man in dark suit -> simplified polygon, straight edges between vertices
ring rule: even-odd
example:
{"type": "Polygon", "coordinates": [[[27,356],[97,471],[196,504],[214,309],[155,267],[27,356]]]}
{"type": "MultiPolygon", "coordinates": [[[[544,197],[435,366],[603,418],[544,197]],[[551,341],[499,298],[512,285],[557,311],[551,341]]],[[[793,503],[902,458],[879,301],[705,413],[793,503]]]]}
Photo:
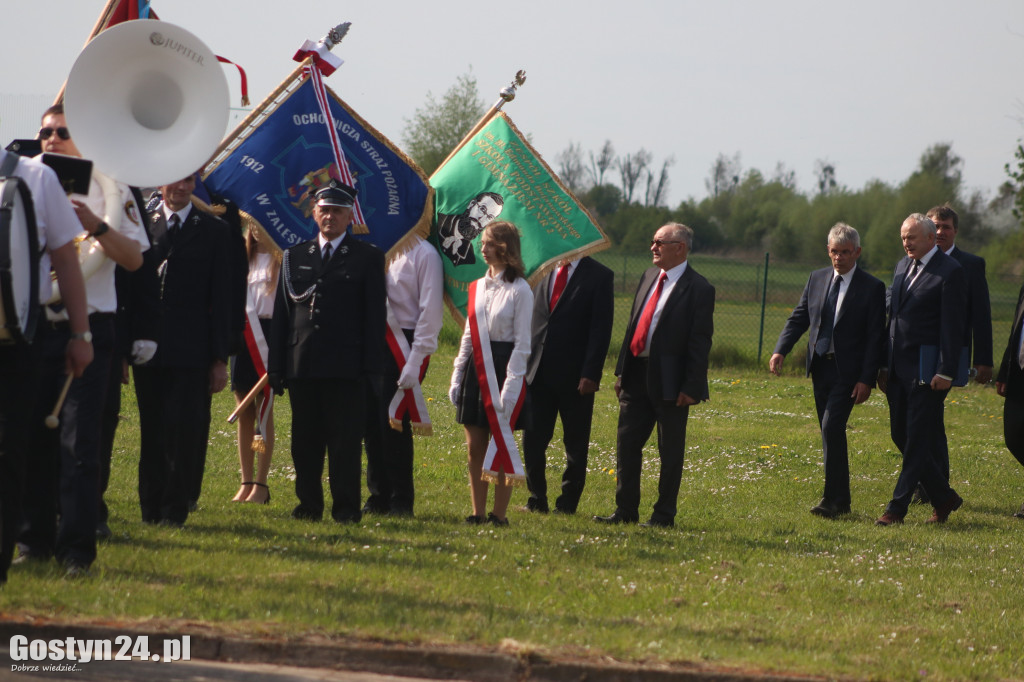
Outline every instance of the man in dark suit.
{"type": "MultiPolygon", "coordinates": [[[[968,357],[976,372],[976,382],[986,384],[992,379],[993,363],[993,338],[989,290],[985,273],[986,268],[984,259],[963,250],[955,245],[958,228],[958,214],[947,204],[933,208],[926,214],[936,225],[936,241],[940,250],[957,261],[964,270],[967,295],[966,306],[962,313],[965,321],[964,345],[968,350],[968,357]]],[[[936,453],[936,457],[948,481],[950,470],[948,446],[943,426],[941,430],[940,446],[936,453]]],[[[925,503],[929,501],[919,485],[915,499],[925,503]]]]}
{"type": "Polygon", "coordinates": [[[940,446],[944,400],[957,373],[964,337],[962,312],[967,300],[963,269],[955,260],[940,251],[936,245],[935,224],[924,215],[917,213],[908,217],[901,226],[901,237],[907,256],[896,265],[891,292],[889,321],[888,370],[879,374],[879,384],[889,400],[891,438],[902,454],[901,471],[891,500],[876,524],[886,526],[903,522],[916,485],[921,482],[933,505],[935,511],[929,521],[943,523],[964,501],[950,486],[934,454],[940,446]],[[934,366],[928,361],[929,351],[934,351],[934,366]]]}
{"type": "Polygon", "coordinates": [[[812,376],[815,404],[822,436],[825,476],[824,495],[811,513],[828,519],[850,512],[849,462],[846,431],[848,419],[854,405],[863,403],[870,395],[885,353],[885,284],[856,266],[861,251],[859,233],[845,223],[837,223],[830,231],[827,239],[828,253],[833,266],[812,272],[798,304],[788,319],[769,362],[771,372],[778,375],[784,359],[801,336],[809,330],[806,366],[807,375],[812,376]]]}
{"type": "MultiPolygon", "coordinates": [[[[1006,447],[1019,462],[1024,466],[1024,286],[1022,286],[1018,299],[1013,323],[1007,345],[996,380],[997,393],[1005,398],[1003,423],[1004,427],[1004,436],[1006,447]]],[[[1017,519],[1024,519],[1024,503],[1014,515],[1017,519]]]]}
{"type": "Polygon", "coordinates": [[[651,243],[653,267],[644,272],[638,287],[616,369],[615,389],[620,405],[617,435],[617,470],[616,509],[611,516],[596,516],[595,520],[604,523],[636,523],[639,519],[640,487],[643,448],[656,425],[661,466],[657,500],[646,526],[669,527],[674,525],[684,456],[687,420],[690,406],[708,399],[708,358],[712,342],[715,292],[713,287],[686,262],[694,238],[692,229],[679,223],[669,223],[658,229],[651,243]]]}
{"type": "Polygon", "coordinates": [[[223,390],[226,384],[231,312],[229,230],[228,224],[192,206],[191,197],[196,184],[194,175],[160,188],[162,201],[150,215],[147,226],[160,284],[160,314],[155,355],[149,362],[135,366],[134,376],[140,416],[141,438],[139,473],[139,493],[143,522],[182,527],[190,510],[190,491],[205,451],[209,429],[209,395],[223,390]]]}
{"type": "Polygon", "coordinates": [[[349,236],[346,231],[351,221],[356,189],[334,182],[317,192],[313,215],[320,231],[317,237],[285,251],[269,342],[268,374],[272,387],[279,396],[287,386],[292,413],[292,455],[296,476],[296,492],[299,502],[291,514],[295,519],[320,520],[325,507],[321,480],[326,449],[334,520],[341,523],[361,520],[361,454],[366,411],[366,381],[381,381],[379,373],[385,351],[386,301],[384,254],[374,246],[349,236]]]}
{"type": "Polygon", "coordinates": [[[555,502],[555,511],[570,514],[575,513],[585,484],[595,392],[598,390],[610,340],[613,315],[613,272],[588,256],[574,261],[562,261],[554,272],[540,281],[534,289],[531,354],[527,371],[531,403],[531,426],[523,433],[523,449],[527,483],[530,494],[526,507],[532,511],[547,512],[546,451],[554,433],[556,418],[561,416],[567,464],[562,480],[561,493],[555,502]]]}

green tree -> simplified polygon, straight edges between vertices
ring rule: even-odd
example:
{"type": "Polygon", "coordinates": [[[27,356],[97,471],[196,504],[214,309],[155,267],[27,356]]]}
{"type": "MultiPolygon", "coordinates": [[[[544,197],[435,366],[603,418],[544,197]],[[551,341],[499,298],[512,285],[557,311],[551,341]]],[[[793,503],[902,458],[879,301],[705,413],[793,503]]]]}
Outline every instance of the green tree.
{"type": "Polygon", "coordinates": [[[478,91],[477,80],[470,71],[459,76],[453,86],[437,101],[431,92],[427,93],[425,105],[416,110],[411,119],[407,119],[402,139],[405,150],[428,175],[432,174],[486,112],[486,106],[478,91]]]}
{"type": "Polygon", "coordinates": [[[1005,166],[1005,171],[1012,181],[1011,188],[1015,188],[1016,196],[1013,212],[1018,219],[1024,222],[1024,143],[1019,142],[1014,154],[1015,160],[1014,164],[1007,163],[1005,166]]]}

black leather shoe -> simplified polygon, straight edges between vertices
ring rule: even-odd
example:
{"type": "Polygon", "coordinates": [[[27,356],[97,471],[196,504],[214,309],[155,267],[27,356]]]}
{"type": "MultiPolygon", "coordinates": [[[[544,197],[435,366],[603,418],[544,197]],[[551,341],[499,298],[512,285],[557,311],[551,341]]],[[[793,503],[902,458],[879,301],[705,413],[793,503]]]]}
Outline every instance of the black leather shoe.
{"type": "Polygon", "coordinates": [[[315,513],[305,508],[301,504],[295,507],[291,513],[292,519],[307,521],[322,521],[322,513],[315,513]]]}
{"type": "Polygon", "coordinates": [[[1022,504],[1021,508],[1015,513],[1013,515],[1015,518],[1024,519],[1024,504],[1022,504]]]}
{"type": "Polygon", "coordinates": [[[611,516],[594,516],[593,520],[599,523],[610,524],[634,524],[638,523],[638,518],[628,518],[616,511],[611,516]]]}
{"type": "Polygon", "coordinates": [[[368,501],[363,507],[361,511],[364,514],[375,514],[384,515],[388,514],[391,510],[389,505],[374,501],[374,502],[368,501]]]}
{"type": "Polygon", "coordinates": [[[507,518],[503,519],[499,519],[496,515],[492,513],[488,513],[487,517],[486,522],[492,525],[499,527],[509,527],[509,522],[507,518]]]}
{"type": "Polygon", "coordinates": [[[647,528],[670,528],[674,527],[674,520],[669,520],[655,519],[653,517],[646,522],[640,525],[640,527],[647,528]]]}
{"type": "Polygon", "coordinates": [[[810,513],[819,517],[833,519],[844,514],[849,514],[851,509],[849,504],[844,505],[834,504],[823,499],[816,507],[811,508],[810,513]]]}

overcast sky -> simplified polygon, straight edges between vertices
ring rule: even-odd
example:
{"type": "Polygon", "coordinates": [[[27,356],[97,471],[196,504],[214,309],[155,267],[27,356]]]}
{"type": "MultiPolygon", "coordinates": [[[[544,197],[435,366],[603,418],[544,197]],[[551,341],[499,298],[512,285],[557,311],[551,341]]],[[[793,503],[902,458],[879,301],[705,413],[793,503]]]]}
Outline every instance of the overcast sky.
{"type": "MultiPolygon", "coordinates": [[[[854,3],[791,0],[750,2],[659,0],[568,2],[544,0],[486,3],[469,0],[410,0],[302,3],[279,0],[152,0],[156,13],[196,34],[216,53],[241,64],[247,71],[253,105],[267,96],[294,67],[291,57],[305,38],[318,39],[334,24],[351,20],[352,30],[335,52],[346,62],[326,83],[372,124],[398,144],[407,118],[423,104],[428,91],[439,97],[470,67],[488,105],[520,68],[529,79],[505,110],[551,165],[571,141],[596,153],[607,138],[621,154],[646,147],[658,161],[673,155],[669,204],[706,195],[704,181],[718,153],[741,154],[742,165],[771,175],[779,161],[795,172],[800,189],[810,191],[816,159],[833,162],[840,183],[857,190],[873,177],[894,184],[906,179],[929,144],[948,141],[963,159],[966,186],[991,193],[1006,179],[1003,169],[1024,132],[1024,0],[864,0],[854,3]]],[[[103,0],[54,0],[31,2],[5,2],[4,35],[0,42],[0,96],[36,95],[44,104],[57,93],[104,4],[103,0]]],[[[34,134],[35,123],[19,122],[8,113],[0,121],[0,142],[34,134]]],[[[238,106],[238,79],[229,69],[233,106],[238,106]]]]}

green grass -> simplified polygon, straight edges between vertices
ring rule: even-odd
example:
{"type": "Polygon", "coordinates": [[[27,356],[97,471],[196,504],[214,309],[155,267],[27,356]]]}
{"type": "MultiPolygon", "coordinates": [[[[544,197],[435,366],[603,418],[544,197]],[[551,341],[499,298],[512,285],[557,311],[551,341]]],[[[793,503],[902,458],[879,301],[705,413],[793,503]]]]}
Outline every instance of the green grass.
{"type": "MultiPolygon", "coordinates": [[[[667,663],[683,661],[858,679],[1007,679],[1024,677],[1021,632],[1024,585],[1024,523],[1009,516],[1024,500],[1024,472],[1002,445],[1001,401],[991,388],[956,389],[947,402],[946,418],[952,453],[953,484],[967,502],[943,527],[924,524],[931,509],[913,507],[904,527],[874,527],[891,493],[900,462],[889,439],[886,401],[877,392],[854,412],[850,429],[853,514],[836,522],[809,515],[821,492],[820,440],[812,413],[811,382],[793,374],[779,378],[748,370],[713,370],[710,402],[692,410],[677,527],[666,531],[600,526],[589,517],[613,511],[616,416],[609,374],[598,397],[587,488],[577,517],[540,516],[514,510],[527,499],[524,488],[514,492],[510,529],[469,527],[461,521],[470,512],[463,438],[445,394],[453,349],[445,347],[428,375],[426,391],[437,435],[417,440],[416,519],[366,518],[359,526],[294,522],[287,400],[276,407],[280,439],[270,482],[274,500],[266,507],[232,504],[238,480],[233,431],[223,421],[231,407],[228,395],[218,395],[202,507],[181,531],[142,525],[137,506],[137,414],[127,408],[119,432],[111,491],[113,539],[101,546],[93,576],[70,587],[54,564],[15,567],[0,597],[0,612],[13,617],[168,624],[181,629],[272,636],[347,636],[424,643],[468,643],[491,647],[511,637],[537,652],[667,663]]],[[[658,470],[656,450],[647,446],[641,516],[651,512],[658,470]]],[[[557,442],[550,453],[549,486],[556,489],[563,462],[557,442]]]]}

